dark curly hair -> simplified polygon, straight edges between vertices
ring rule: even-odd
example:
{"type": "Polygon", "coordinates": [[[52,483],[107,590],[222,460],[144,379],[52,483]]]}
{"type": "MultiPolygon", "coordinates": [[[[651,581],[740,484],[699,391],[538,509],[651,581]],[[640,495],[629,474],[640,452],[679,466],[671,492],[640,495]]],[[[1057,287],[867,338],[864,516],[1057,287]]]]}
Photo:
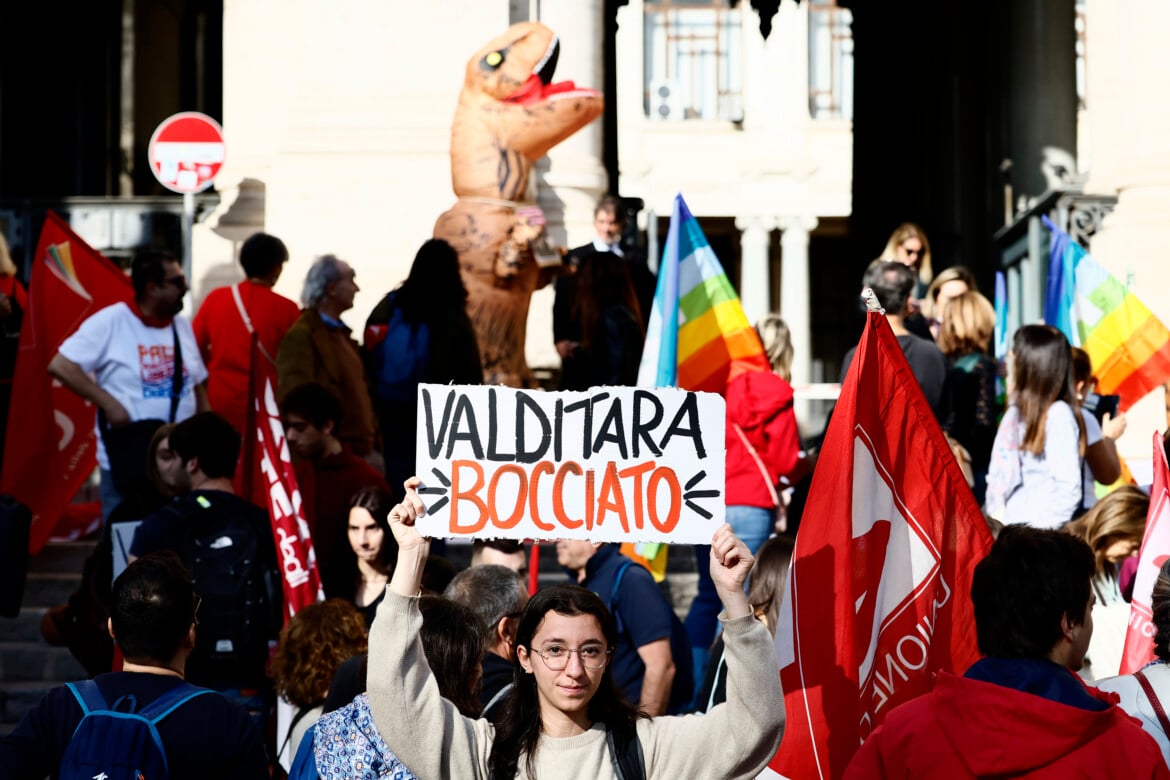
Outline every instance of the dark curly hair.
{"type": "Polygon", "coordinates": [[[366,625],[362,616],[350,602],[337,598],[309,605],[298,611],[281,632],[277,649],[271,663],[276,691],[295,706],[305,708],[317,706],[324,702],[337,667],[347,659],[365,652],[367,647],[366,625]]]}

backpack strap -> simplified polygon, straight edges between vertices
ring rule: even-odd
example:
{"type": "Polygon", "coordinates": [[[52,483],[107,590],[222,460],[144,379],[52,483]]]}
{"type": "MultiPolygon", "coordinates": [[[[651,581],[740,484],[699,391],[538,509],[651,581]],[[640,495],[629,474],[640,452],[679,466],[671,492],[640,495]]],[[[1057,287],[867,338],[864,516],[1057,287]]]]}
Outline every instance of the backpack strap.
{"type": "Polygon", "coordinates": [[[775,486],[761,457],[744,432],[741,426],[737,423],[732,424],[741,441],[754,461],[761,474],[768,491],[774,507],[779,506],[781,502],[775,486]]]}
{"type": "Polygon", "coordinates": [[[177,329],[176,321],[172,318],[173,350],[173,368],[169,418],[168,422],[172,423],[176,422],[177,410],[181,400],[184,381],[183,376],[183,359],[180,339],[177,329]]]}
{"type": "Polygon", "coordinates": [[[1167,715],[1149,680],[1142,670],[1138,670],[1134,675],[1141,686],[1147,698],[1151,704],[1155,712],[1157,718],[1164,732],[1170,737],[1170,720],[1167,715]]]}
{"type": "Polygon", "coordinates": [[[617,630],[619,635],[623,633],[623,625],[620,615],[615,607],[619,594],[621,584],[626,572],[635,562],[626,558],[619,566],[613,584],[609,601],[607,605],[617,624],[617,630]]]}
{"type": "Polygon", "coordinates": [[[241,281],[231,286],[232,293],[235,304],[248,333],[255,338],[255,342],[263,356],[274,366],[276,361],[260,341],[256,333],[251,319],[248,313],[241,296],[240,291],[241,281]]]}
{"type": "Polygon", "coordinates": [[[94,680],[89,679],[81,681],[67,683],[66,687],[72,692],[83,712],[83,717],[91,712],[109,709],[108,704],[94,680]]]}
{"type": "Polygon", "coordinates": [[[277,752],[278,757],[284,754],[286,748],[290,743],[292,734],[299,722],[309,713],[312,708],[300,707],[297,711],[290,723],[285,738],[277,752]]]}
{"type": "Polygon", "coordinates": [[[206,694],[214,693],[210,689],[202,688],[183,682],[166,692],[144,707],[137,714],[148,720],[154,725],[191,699],[206,694]]]}
{"type": "Polygon", "coordinates": [[[618,780],[646,780],[645,761],[641,743],[634,724],[622,723],[615,727],[607,726],[606,737],[612,765],[618,780]]]}
{"type": "Polygon", "coordinates": [[[511,691],[515,684],[511,682],[501,688],[490,700],[483,708],[483,712],[485,715],[495,706],[502,701],[507,694],[511,691]]]}

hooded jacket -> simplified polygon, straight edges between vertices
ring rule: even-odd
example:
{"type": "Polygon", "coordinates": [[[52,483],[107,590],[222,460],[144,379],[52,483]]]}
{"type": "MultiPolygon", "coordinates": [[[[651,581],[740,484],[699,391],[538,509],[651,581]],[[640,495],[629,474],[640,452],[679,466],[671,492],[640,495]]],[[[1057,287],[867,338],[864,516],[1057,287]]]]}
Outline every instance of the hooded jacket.
{"type": "Polygon", "coordinates": [[[760,467],[736,429],[737,425],[755,450],[766,470],[772,486],[776,485],[780,478],[791,473],[799,460],[800,444],[793,404],[793,389],[787,381],[771,372],[755,371],[741,374],[729,384],[726,393],[727,418],[725,436],[726,458],[726,505],[772,508],[777,505],[760,467]]]}
{"type": "Polygon", "coordinates": [[[1140,724],[1115,705],[1116,697],[1085,686],[1075,675],[1049,662],[998,662],[1003,666],[988,673],[987,659],[976,664],[964,678],[940,672],[934,690],[892,711],[881,726],[869,735],[845,773],[845,778],[966,778],[987,777],[1056,778],[1170,778],[1170,773],[1155,742],[1141,728],[1140,724]],[[1014,663],[1008,674],[996,673],[1014,663]]]}

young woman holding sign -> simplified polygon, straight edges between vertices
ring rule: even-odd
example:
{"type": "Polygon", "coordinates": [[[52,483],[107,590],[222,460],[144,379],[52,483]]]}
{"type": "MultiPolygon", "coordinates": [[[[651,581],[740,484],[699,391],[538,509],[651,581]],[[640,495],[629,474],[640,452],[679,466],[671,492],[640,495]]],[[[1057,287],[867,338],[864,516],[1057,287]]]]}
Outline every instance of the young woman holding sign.
{"type": "Polygon", "coordinates": [[[753,557],[725,524],[713,536],[710,569],[726,611],[723,616],[728,668],[727,701],[704,716],[646,718],[638,713],[618,695],[608,667],[617,634],[613,619],[595,593],[573,585],[548,586],[532,597],[519,622],[514,688],[498,727],[460,715],[454,705],[440,697],[418,637],[421,620],[416,600],[430,543],[413,526],[424,510],[414,478],[407,481],[406,499],[392,510],[388,522],[399,544],[398,563],[371,632],[368,681],[371,709],[379,732],[418,777],[503,778],[623,778],[635,776],[640,762],[647,778],[699,777],[754,777],[774,755],[782,733],[783,705],[772,639],[766,627],[754,618],[743,588],[753,557]]]}

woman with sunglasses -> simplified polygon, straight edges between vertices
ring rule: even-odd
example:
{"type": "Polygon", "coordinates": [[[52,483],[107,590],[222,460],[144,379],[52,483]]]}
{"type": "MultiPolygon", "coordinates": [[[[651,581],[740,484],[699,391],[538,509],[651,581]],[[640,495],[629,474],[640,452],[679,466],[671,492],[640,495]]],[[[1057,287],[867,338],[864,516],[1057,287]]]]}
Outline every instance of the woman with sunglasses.
{"type": "Polygon", "coordinates": [[[406,499],[392,510],[388,521],[399,545],[398,562],[370,635],[369,680],[370,706],[379,732],[418,777],[500,778],[623,778],[631,755],[640,752],[646,778],[705,777],[754,777],[775,754],[783,729],[783,703],[772,639],[766,627],[756,619],[742,587],[752,565],[752,555],[726,524],[719,528],[712,539],[710,572],[725,608],[723,620],[728,668],[727,701],[702,716],[646,718],[620,697],[608,668],[617,633],[614,621],[597,595],[574,585],[557,585],[540,590],[529,602],[518,625],[515,686],[497,726],[460,715],[453,705],[440,697],[418,639],[420,620],[416,599],[429,546],[413,525],[425,509],[416,491],[418,478],[406,481],[406,499]],[[628,749],[621,748],[623,737],[634,740],[628,749]]]}

